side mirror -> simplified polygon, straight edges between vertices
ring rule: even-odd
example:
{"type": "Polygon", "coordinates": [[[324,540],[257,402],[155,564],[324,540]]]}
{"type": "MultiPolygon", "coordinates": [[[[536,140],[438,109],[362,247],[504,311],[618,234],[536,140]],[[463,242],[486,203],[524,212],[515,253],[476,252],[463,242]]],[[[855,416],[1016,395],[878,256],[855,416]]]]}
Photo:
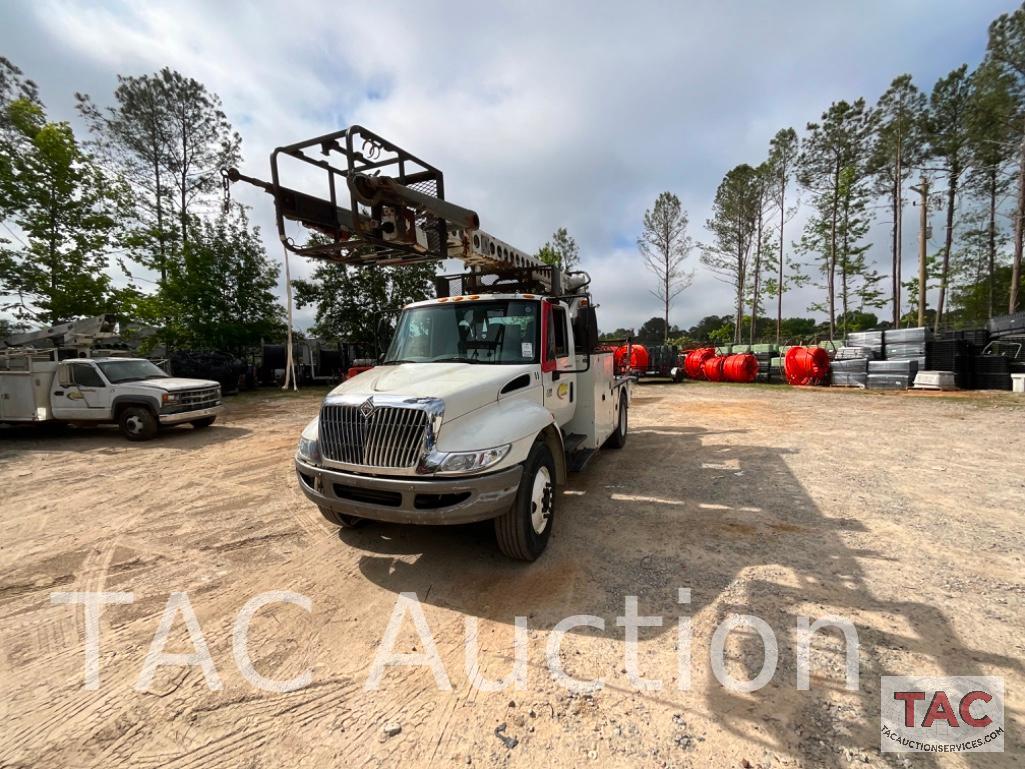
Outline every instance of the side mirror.
{"type": "Polygon", "coordinates": [[[573,325],[576,353],[589,355],[595,352],[598,345],[598,327],[595,307],[589,305],[578,309],[573,325]]]}
{"type": "Polygon", "coordinates": [[[70,366],[67,364],[60,364],[58,368],[58,382],[61,387],[69,387],[73,385],[70,366]]]}

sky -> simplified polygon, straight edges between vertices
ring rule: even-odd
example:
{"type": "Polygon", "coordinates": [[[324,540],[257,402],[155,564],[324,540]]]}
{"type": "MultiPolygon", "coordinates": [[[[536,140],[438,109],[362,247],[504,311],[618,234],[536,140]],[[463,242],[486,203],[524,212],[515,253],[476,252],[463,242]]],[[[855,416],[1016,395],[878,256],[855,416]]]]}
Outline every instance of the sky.
{"type": "MultiPolygon", "coordinates": [[[[67,0],[6,0],[0,4],[0,51],[37,82],[50,117],[82,127],[74,108],[74,92],[86,93],[103,106],[110,103],[118,74],[141,75],[169,66],[195,78],[221,97],[226,114],[243,137],[243,173],[267,178],[272,148],[360,123],[444,170],[447,198],[479,212],[484,230],[526,251],[535,251],[562,225],[580,244],[583,268],[591,272],[601,328],[636,327],[662,312],[635,245],[644,212],[663,190],[677,194],[690,218],[689,232],[696,244],[711,242],[705,225],[717,185],[728,168],[765,159],[770,138],[789,125],[800,132],[835,100],[864,97],[872,104],[895,76],[908,72],[923,90],[963,62],[974,68],[985,51],[987,25],[997,16],[1017,7],[1006,0],[924,1],[721,0],[677,2],[410,2],[323,0],[296,2],[71,2],[67,0]]],[[[695,279],[672,307],[670,323],[686,328],[706,315],[732,312],[731,290],[700,264],[697,246],[688,258],[695,279]]],[[[252,206],[251,219],[262,228],[270,257],[282,260],[268,196],[236,184],[232,196],[252,206]]],[[[917,210],[905,211],[904,274],[910,275],[916,259],[917,210]]],[[[871,233],[873,259],[889,272],[888,223],[880,220],[871,233]]],[[[810,316],[811,288],[787,295],[783,314],[810,316]]],[[[308,276],[313,265],[293,256],[292,277],[308,276]]],[[[309,308],[296,312],[296,326],[307,327],[314,319],[309,308]]],[[[787,244],[799,238],[800,216],[784,233],[787,244]]]]}

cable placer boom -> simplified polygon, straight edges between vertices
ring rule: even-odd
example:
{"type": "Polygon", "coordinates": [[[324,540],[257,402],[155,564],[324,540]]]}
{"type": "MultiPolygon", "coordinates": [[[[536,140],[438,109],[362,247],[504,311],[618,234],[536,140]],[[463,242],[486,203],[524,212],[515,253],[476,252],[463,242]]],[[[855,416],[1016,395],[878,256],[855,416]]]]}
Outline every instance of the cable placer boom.
{"type": "Polygon", "coordinates": [[[243,181],[269,193],[274,199],[277,233],[286,249],[300,255],[354,265],[402,265],[449,258],[461,259],[472,271],[536,270],[549,289],[560,284],[556,271],[536,258],[481,230],[477,212],[445,200],[444,176],[440,170],[360,125],[275,149],[270,156],[271,178],[269,182],[245,175],[233,168],[223,171],[226,199],[232,182],[243,181]],[[287,165],[294,168],[296,161],[305,167],[308,181],[310,165],[326,178],[327,197],[311,194],[281,183],[287,165]],[[286,234],[285,221],[299,222],[316,234],[306,244],[297,244],[286,234]]]}

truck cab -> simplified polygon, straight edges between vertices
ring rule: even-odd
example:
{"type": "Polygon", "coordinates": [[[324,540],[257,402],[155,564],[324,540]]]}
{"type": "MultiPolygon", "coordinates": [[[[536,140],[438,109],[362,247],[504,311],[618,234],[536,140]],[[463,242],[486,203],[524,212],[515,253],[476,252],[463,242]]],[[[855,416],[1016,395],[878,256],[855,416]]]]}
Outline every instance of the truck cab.
{"type": "Polygon", "coordinates": [[[446,297],[411,304],[402,311],[389,349],[380,365],[341,384],[326,397],[319,415],[304,429],[295,461],[300,487],[329,521],[347,528],[370,520],[423,524],[456,524],[493,519],[500,549],[511,557],[533,561],[544,550],[553,529],[557,488],[603,444],[621,448],[626,438],[630,379],[615,376],[611,352],[597,351],[592,309],[588,295],[554,298],[520,292],[446,297]]]}

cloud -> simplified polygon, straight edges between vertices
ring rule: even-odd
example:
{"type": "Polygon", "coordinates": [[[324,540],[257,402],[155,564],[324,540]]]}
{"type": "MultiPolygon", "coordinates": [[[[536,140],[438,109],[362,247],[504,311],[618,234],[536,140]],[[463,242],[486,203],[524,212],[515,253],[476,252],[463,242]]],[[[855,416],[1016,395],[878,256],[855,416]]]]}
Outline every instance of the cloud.
{"type": "MultiPolygon", "coordinates": [[[[142,74],[167,65],[196,78],[221,96],[226,112],[244,136],[245,173],[265,177],[272,147],[360,122],[444,169],[449,198],[480,212],[485,229],[525,250],[535,250],[558,226],[566,226],[581,245],[584,267],[592,270],[602,327],[637,326],[659,311],[647,290],[654,284],[632,246],[643,212],[663,189],[676,192],[689,212],[694,240],[708,240],[703,227],[715,189],[725,170],[741,162],[759,163],[775,130],[812,121],[836,98],[876,97],[896,74],[909,71],[924,88],[963,61],[973,64],[982,56],[987,23],[1012,4],[990,1],[950,6],[938,14],[934,3],[693,2],[675,4],[592,2],[561,3],[319,2],[289,3],[199,2],[104,3],[40,0],[0,7],[0,40],[7,55],[39,82],[52,115],[74,120],[72,92],[87,91],[101,104],[109,100],[117,74],[142,74]]],[[[687,327],[705,314],[730,312],[730,290],[699,267],[696,250],[691,258],[698,277],[673,308],[672,322],[687,327]]],[[[253,207],[253,219],[262,226],[271,255],[279,254],[266,195],[237,185],[233,194],[253,207]]],[[[805,291],[788,298],[785,312],[802,313],[810,297],[805,291]]],[[[887,266],[886,237],[878,237],[873,255],[887,266]]],[[[297,259],[292,274],[306,276],[311,267],[297,259]]]]}

